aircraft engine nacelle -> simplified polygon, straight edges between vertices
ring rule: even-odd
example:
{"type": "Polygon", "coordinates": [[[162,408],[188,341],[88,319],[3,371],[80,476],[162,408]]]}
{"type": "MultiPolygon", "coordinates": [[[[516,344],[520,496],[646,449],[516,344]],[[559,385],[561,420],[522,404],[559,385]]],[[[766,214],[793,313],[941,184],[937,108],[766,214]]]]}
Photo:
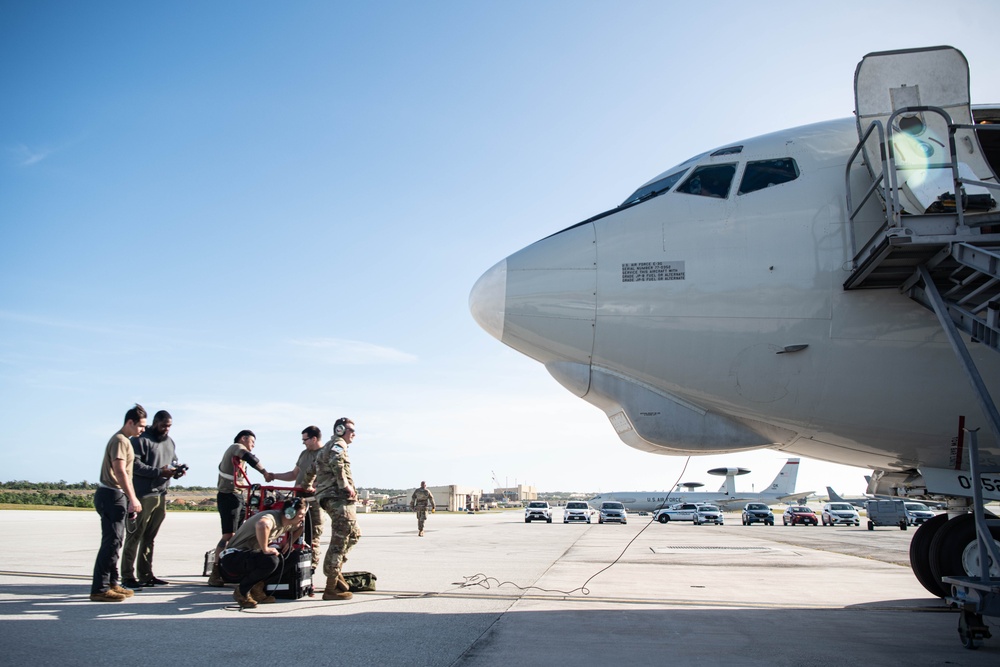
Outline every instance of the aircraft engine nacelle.
{"type": "Polygon", "coordinates": [[[588,365],[566,362],[553,362],[545,366],[556,380],[605,412],[622,441],[639,450],[664,454],[707,454],[732,452],[790,443],[796,436],[796,432],[759,421],[720,414],[611,371],[588,365]],[[579,393],[586,386],[586,393],[579,393]]]}

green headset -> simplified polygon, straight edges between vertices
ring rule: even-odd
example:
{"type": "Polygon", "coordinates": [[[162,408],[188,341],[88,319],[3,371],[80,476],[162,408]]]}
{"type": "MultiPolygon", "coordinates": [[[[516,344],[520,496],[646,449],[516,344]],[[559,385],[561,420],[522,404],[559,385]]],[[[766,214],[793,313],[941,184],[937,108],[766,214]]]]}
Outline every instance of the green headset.
{"type": "Polygon", "coordinates": [[[283,515],[286,519],[290,519],[294,518],[304,502],[302,498],[296,497],[290,500],[285,506],[283,510],[283,515]]]}
{"type": "Polygon", "coordinates": [[[349,418],[339,418],[335,423],[333,428],[334,434],[338,437],[342,437],[346,434],[347,430],[347,424],[352,422],[349,418]]]}

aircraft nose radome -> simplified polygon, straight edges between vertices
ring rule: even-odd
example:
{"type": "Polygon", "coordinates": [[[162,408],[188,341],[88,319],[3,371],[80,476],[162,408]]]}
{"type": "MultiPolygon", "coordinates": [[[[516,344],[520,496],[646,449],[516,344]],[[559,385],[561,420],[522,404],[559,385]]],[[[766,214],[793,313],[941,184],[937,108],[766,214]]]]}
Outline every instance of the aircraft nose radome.
{"type": "Polygon", "coordinates": [[[484,273],[477,281],[470,292],[469,301],[469,307],[472,315],[476,321],[485,331],[498,340],[502,340],[504,329],[507,282],[507,260],[503,259],[484,273]]]}

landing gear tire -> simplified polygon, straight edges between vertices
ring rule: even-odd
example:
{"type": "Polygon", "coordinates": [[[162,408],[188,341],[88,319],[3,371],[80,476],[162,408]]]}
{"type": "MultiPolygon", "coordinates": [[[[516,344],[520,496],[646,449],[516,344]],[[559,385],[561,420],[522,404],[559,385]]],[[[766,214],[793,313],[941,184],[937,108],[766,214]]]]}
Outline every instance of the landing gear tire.
{"type": "Polygon", "coordinates": [[[939,579],[935,579],[931,569],[929,557],[931,543],[936,533],[948,520],[947,513],[936,516],[917,529],[911,540],[909,551],[910,564],[914,574],[921,585],[932,594],[939,597],[944,597],[950,593],[950,587],[945,587],[939,579]]]}
{"type": "MultiPolygon", "coordinates": [[[[944,576],[977,576],[978,549],[976,547],[976,532],[973,514],[964,514],[948,521],[934,535],[929,548],[929,562],[932,575],[937,582],[944,576]]],[[[1000,542],[1000,528],[991,527],[990,531],[994,541],[1000,542]]],[[[990,513],[988,518],[994,518],[990,513]]],[[[951,591],[947,590],[946,595],[951,591]]]]}

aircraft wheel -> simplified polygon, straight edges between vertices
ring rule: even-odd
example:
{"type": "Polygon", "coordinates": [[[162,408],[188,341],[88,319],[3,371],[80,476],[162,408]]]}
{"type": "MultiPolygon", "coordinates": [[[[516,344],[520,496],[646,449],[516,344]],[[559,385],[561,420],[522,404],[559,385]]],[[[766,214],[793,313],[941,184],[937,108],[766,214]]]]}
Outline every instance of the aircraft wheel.
{"type": "MultiPolygon", "coordinates": [[[[977,576],[978,556],[974,518],[973,514],[965,514],[948,521],[939,529],[930,543],[929,560],[932,576],[938,581],[944,576],[977,576]]],[[[1000,528],[989,528],[994,541],[1000,540],[1000,528]]],[[[994,564],[990,571],[995,571],[999,566],[994,564]]],[[[988,518],[994,518],[991,513],[988,518]]]]}
{"type": "Polygon", "coordinates": [[[947,514],[940,514],[921,526],[912,537],[909,549],[909,556],[911,568],[915,576],[921,585],[932,594],[939,597],[944,597],[950,593],[950,587],[946,587],[940,581],[935,579],[931,569],[929,557],[931,543],[936,533],[948,520],[947,514]]]}

